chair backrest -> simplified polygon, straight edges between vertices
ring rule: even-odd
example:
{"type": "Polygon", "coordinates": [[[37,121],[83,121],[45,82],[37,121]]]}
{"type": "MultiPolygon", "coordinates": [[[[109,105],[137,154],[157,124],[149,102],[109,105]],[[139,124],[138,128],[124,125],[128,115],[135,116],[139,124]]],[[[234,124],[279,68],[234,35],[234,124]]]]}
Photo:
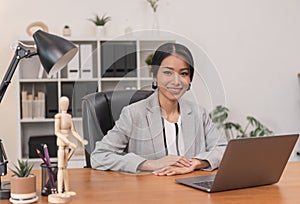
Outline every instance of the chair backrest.
{"type": "Polygon", "coordinates": [[[83,135],[85,139],[89,142],[85,147],[86,167],[91,167],[90,160],[90,153],[94,150],[96,141],[101,140],[114,125],[120,114],[123,107],[138,101],[146,98],[151,95],[154,91],[142,90],[121,90],[117,91],[98,92],[87,95],[82,98],[82,115],[83,135]]]}

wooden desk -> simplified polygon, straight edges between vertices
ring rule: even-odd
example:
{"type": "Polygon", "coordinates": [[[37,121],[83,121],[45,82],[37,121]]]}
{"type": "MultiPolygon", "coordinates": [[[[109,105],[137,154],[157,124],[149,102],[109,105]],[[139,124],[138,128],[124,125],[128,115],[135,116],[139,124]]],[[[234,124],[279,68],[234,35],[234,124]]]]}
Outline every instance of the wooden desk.
{"type": "MultiPolygon", "coordinates": [[[[162,203],[166,204],[171,203],[195,203],[199,204],[212,203],[216,203],[220,204],[225,203],[241,203],[245,204],[262,203],[282,203],[287,204],[291,203],[295,204],[300,202],[300,162],[289,162],[279,183],[272,185],[214,193],[211,194],[175,183],[174,179],[181,177],[188,177],[200,175],[207,175],[212,173],[200,171],[185,175],[166,177],[158,177],[151,174],[136,175],[114,172],[106,172],[89,169],[70,169],[69,173],[71,182],[71,187],[77,194],[70,203],[74,204],[115,203],[144,203],[158,204],[162,203]]],[[[36,203],[47,203],[47,197],[39,196],[39,201],[36,203]]],[[[36,171],[38,188],[40,189],[40,171],[36,171]]],[[[6,204],[11,203],[7,200],[1,200],[0,203],[6,204]]]]}

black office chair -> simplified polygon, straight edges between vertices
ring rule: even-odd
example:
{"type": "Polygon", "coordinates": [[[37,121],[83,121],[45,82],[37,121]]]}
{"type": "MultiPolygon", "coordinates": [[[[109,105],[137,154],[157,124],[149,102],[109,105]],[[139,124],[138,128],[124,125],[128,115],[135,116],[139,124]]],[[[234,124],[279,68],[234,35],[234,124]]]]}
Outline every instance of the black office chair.
{"type": "Polygon", "coordinates": [[[90,159],[90,153],[94,150],[96,141],[98,141],[102,139],[104,135],[106,135],[108,130],[113,129],[111,128],[115,125],[115,121],[119,118],[119,116],[123,107],[138,101],[146,98],[151,95],[154,91],[142,90],[119,90],[121,91],[98,92],[87,95],[82,98],[82,115],[83,135],[85,139],[89,142],[85,147],[86,167],[91,168],[90,159]]]}

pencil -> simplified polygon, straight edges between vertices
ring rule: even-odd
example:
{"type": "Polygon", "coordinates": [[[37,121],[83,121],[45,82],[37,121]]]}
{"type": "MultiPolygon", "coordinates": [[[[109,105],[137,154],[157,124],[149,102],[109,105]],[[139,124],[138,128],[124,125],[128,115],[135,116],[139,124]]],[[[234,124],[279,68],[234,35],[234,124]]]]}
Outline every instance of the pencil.
{"type": "Polygon", "coordinates": [[[44,157],[39,150],[40,149],[36,149],[36,151],[38,155],[43,161],[47,166],[47,162],[44,157]]]}
{"type": "Polygon", "coordinates": [[[48,149],[47,144],[45,144],[43,145],[45,158],[46,164],[48,167],[48,174],[51,186],[51,189],[55,188],[55,181],[54,181],[55,179],[54,178],[55,176],[53,172],[50,167],[51,167],[51,163],[48,149]]]}
{"type": "Polygon", "coordinates": [[[44,147],[45,160],[47,161],[47,165],[50,166],[51,165],[49,153],[48,149],[47,144],[44,144],[43,148],[44,147]]]}

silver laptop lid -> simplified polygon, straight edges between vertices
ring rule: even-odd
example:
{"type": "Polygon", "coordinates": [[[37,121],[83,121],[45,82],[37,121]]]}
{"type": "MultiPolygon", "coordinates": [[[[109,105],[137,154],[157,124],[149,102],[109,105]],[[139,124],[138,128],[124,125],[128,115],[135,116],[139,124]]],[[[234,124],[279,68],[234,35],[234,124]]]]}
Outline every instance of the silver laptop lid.
{"type": "Polygon", "coordinates": [[[234,139],[229,142],[225,152],[211,190],[212,192],[233,189],[272,184],[278,182],[280,178],[288,160],[296,142],[299,136],[297,133],[292,135],[285,135],[238,139],[234,139]]]}
{"type": "Polygon", "coordinates": [[[210,189],[205,185],[203,185],[204,181],[211,180],[211,177],[203,176],[184,178],[180,178],[176,179],[176,182],[192,187],[209,192],[214,192],[251,187],[272,184],[278,182],[300,134],[292,134],[288,135],[273,136],[250,138],[238,139],[234,139],[229,142],[214,180],[210,189]]]}

